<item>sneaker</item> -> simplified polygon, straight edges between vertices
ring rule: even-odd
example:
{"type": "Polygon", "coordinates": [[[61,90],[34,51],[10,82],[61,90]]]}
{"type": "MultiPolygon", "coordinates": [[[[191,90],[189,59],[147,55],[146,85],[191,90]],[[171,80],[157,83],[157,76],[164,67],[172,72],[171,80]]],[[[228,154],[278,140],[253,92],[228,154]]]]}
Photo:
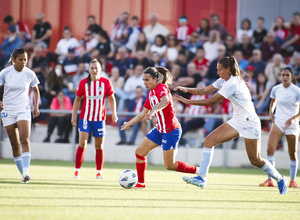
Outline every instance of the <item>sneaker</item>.
{"type": "Polygon", "coordinates": [[[267,179],[266,181],[260,184],[259,185],[259,186],[264,187],[274,187],[274,184],[272,179],[267,179]]]}
{"type": "Polygon", "coordinates": [[[48,136],[44,138],[43,143],[50,143],[50,136],[49,138],[48,136]]]}
{"type": "Polygon", "coordinates": [[[96,179],[104,179],[106,178],[99,173],[96,174],[96,179]]]}
{"type": "Polygon", "coordinates": [[[75,178],[79,179],[80,178],[79,171],[75,171],[73,178],[75,178]]]}
{"type": "Polygon", "coordinates": [[[132,146],[136,144],[133,142],[127,142],[127,145],[131,145],[132,146]]]}
{"type": "Polygon", "coordinates": [[[144,184],[138,183],[132,188],[135,189],[145,189],[146,187],[146,185],[144,184]]]}
{"type": "Polygon", "coordinates": [[[277,183],[278,185],[279,193],[282,194],[286,194],[288,191],[287,185],[287,181],[286,177],[282,175],[283,179],[281,180],[277,183]]]}
{"type": "Polygon", "coordinates": [[[30,181],[30,177],[28,173],[24,172],[22,176],[21,183],[29,183],[30,181]]]}
{"type": "Polygon", "coordinates": [[[199,175],[195,177],[190,177],[184,176],[183,179],[187,184],[190,184],[195,185],[202,188],[203,189],[205,187],[206,183],[206,181],[201,178],[203,177],[200,177],[199,175]]]}
{"type": "Polygon", "coordinates": [[[59,138],[58,138],[53,142],[56,143],[65,143],[65,141],[63,139],[59,138]]]}
{"type": "Polygon", "coordinates": [[[115,144],[118,145],[126,145],[128,143],[126,141],[122,140],[117,143],[115,144]]]}
{"type": "Polygon", "coordinates": [[[289,186],[291,188],[298,188],[298,186],[294,180],[291,180],[289,186]]]}

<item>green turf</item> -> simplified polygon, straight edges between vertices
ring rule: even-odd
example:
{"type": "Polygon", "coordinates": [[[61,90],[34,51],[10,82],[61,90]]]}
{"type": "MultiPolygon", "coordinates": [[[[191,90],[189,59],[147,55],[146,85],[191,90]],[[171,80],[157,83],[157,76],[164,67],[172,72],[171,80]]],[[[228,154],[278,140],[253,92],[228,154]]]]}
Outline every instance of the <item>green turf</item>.
{"type": "MultiPolygon", "coordinates": [[[[120,187],[117,180],[120,172],[125,169],[135,169],[135,164],[105,164],[103,172],[106,180],[95,180],[95,164],[84,162],[81,171],[81,179],[73,179],[74,163],[70,162],[48,161],[33,161],[30,172],[32,180],[30,184],[20,184],[20,176],[13,160],[1,159],[0,164],[0,219],[137,219],[248,219],[299,219],[300,213],[300,189],[290,189],[287,195],[280,195],[277,188],[262,188],[257,185],[267,178],[260,169],[229,169],[211,168],[209,176],[209,182],[205,189],[185,184],[181,178],[183,174],[166,170],[161,166],[153,166],[149,165],[146,174],[147,190],[128,190],[120,187]]],[[[284,175],[288,175],[288,171],[284,171],[284,175]]]]}

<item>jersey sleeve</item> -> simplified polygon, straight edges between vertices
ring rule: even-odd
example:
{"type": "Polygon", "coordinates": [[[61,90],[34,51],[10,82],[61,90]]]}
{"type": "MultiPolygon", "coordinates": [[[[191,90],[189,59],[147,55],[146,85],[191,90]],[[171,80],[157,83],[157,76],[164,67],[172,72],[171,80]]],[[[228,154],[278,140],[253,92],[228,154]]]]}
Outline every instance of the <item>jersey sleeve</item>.
{"type": "Polygon", "coordinates": [[[215,88],[220,89],[222,88],[222,83],[225,81],[221,78],[220,78],[217,80],[212,84],[215,88]]]}
{"type": "Polygon", "coordinates": [[[84,94],[84,89],[85,85],[84,80],[81,80],[79,84],[78,89],[76,93],[76,95],[82,97],[84,94]]]}
{"type": "Polygon", "coordinates": [[[151,109],[151,107],[149,99],[149,93],[146,99],[144,104],[144,108],[149,109],[151,109]]]}
{"type": "Polygon", "coordinates": [[[5,76],[9,73],[9,69],[8,71],[6,68],[4,69],[0,72],[0,86],[2,86],[3,85],[5,80],[5,76]]]}
{"type": "Polygon", "coordinates": [[[236,91],[237,90],[237,86],[234,82],[233,84],[233,81],[228,81],[224,83],[222,87],[219,91],[218,93],[224,97],[224,98],[228,99],[228,97],[232,96],[236,91]]]}
{"type": "Polygon", "coordinates": [[[276,86],[277,87],[273,87],[270,94],[270,98],[275,99],[276,98],[276,94],[275,94],[278,87],[276,86]]]}
{"type": "Polygon", "coordinates": [[[108,79],[106,82],[106,92],[107,96],[110,96],[114,94],[114,90],[112,86],[111,81],[108,79]]]}
{"type": "Polygon", "coordinates": [[[161,86],[161,88],[160,86],[156,92],[157,96],[159,99],[160,101],[162,97],[168,95],[168,91],[167,93],[168,88],[164,85],[161,86]]]}
{"type": "Polygon", "coordinates": [[[36,85],[40,84],[40,82],[37,77],[35,73],[33,71],[31,74],[31,79],[30,86],[33,87],[38,86],[36,85]]]}

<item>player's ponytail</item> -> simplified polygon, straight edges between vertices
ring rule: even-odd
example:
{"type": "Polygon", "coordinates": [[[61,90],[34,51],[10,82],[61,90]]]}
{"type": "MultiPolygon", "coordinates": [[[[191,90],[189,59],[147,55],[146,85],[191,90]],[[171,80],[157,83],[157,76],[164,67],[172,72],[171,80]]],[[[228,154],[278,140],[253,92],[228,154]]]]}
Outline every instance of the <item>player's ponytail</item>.
{"type": "Polygon", "coordinates": [[[223,58],[217,63],[221,64],[226,70],[229,66],[229,68],[231,75],[235,76],[239,76],[240,78],[241,79],[242,79],[242,75],[241,75],[239,66],[237,60],[236,61],[235,57],[232,56],[228,57],[228,56],[223,58]]]}
{"type": "Polygon", "coordinates": [[[164,67],[155,67],[157,70],[162,76],[161,83],[167,85],[171,85],[173,82],[173,77],[169,70],[164,67]]]}
{"type": "Polygon", "coordinates": [[[292,79],[291,82],[296,85],[297,85],[298,81],[295,79],[293,69],[290,67],[284,67],[286,68],[282,68],[281,71],[282,72],[284,70],[288,70],[291,74],[292,79]]]}
{"type": "Polygon", "coordinates": [[[26,53],[26,51],[22,48],[15,48],[11,54],[10,58],[8,62],[12,62],[12,64],[15,64],[14,60],[18,57],[18,55],[26,53]]]}

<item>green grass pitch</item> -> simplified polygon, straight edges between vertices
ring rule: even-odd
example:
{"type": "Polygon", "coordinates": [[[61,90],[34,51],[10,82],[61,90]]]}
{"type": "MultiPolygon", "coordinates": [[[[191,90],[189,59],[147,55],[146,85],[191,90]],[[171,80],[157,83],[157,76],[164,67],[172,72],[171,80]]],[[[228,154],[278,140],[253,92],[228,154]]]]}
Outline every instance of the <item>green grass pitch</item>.
{"type": "MultiPolygon", "coordinates": [[[[290,189],[286,195],[280,195],[277,188],[268,188],[258,187],[258,184],[267,178],[263,171],[253,168],[226,169],[216,168],[210,168],[208,184],[204,190],[184,183],[181,178],[184,174],[165,170],[163,166],[149,165],[146,172],[147,190],[123,189],[118,183],[118,174],[125,169],[135,169],[135,164],[104,164],[103,174],[107,179],[99,180],[95,179],[96,172],[94,163],[83,162],[83,166],[81,170],[81,179],[73,179],[74,163],[70,162],[48,161],[32,161],[30,170],[31,178],[31,184],[21,184],[18,171],[12,159],[0,159],[0,219],[123,219],[202,219],[295,219],[299,219],[300,213],[300,189],[290,189]]],[[[282,171],[284,175],[289,176],[289,171],[282,171]]]]}

